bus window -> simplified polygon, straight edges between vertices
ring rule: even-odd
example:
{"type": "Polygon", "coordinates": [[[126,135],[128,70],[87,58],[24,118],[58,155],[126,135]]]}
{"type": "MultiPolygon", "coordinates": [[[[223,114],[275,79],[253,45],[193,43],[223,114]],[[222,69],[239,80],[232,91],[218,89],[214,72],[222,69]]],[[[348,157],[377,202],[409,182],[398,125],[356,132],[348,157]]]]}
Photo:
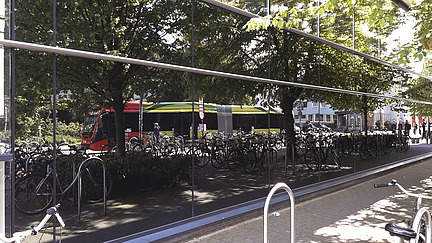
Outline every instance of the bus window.
{"type": "Polygon", "coordinates": [[[91,138],[93,135],[95,128],[96,122],[98,118],[99,114],[101,110],[100,106],[95,105],[90,111],[89,111],[84,122],[83,130],[82,134],[83,138],[91,138]]]}

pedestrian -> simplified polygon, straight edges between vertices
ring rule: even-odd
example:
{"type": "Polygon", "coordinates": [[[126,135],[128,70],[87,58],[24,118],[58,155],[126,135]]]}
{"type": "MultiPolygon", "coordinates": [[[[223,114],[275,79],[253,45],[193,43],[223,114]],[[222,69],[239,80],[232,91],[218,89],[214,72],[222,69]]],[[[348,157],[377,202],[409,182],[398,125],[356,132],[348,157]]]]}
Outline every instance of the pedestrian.
{"type": "Polygon", "coordinates": [[[303,132],[307,132],[312,128],[312,124],[311,126],[310,121],[308,121],[303,125],[302,130],[303,132]]]}
{"type": "Polygon", "coordinates": [[[408,136],[411,129],[411,125],[408,121],[407,119],[405,122],[404,129],[405,135],[408,136]]]}
{"type": "Polygon", "coordinates": [[[391,123],[391,128],[390,128],[392,132],[392,133],[396,133],[396,124],[394,119],[392,125],[391,123]]]}
{"type": "Polygon", "coordinates": [[[155,139],[156,143],[159,143],[160,139],[160,127],[158,123],[156,121],[154,124],[154,131],[153,135],[155,139]]]}
{"type": "Polygon", "coordinates": [[[431,121],[432,120],[428,119],[428,126],[427,137],[429,140],[431,133],[430,128],[432,124],[431,125],[431,121]]]}
{"type": "Polygon", "coordinates": [[[397,127],[399,137],[401,135],[402,135],[403,126],[402,121],[403,120],[399,119],[397,127]]]}

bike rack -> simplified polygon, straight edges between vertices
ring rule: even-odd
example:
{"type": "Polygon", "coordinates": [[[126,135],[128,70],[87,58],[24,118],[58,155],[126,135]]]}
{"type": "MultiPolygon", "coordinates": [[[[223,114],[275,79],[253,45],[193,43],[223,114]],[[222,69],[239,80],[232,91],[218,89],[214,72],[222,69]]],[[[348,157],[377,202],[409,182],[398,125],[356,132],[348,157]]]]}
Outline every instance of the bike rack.
{"type": "Polygon", "coordinates": [[[268,243],[268,210],[271,199],[273,195],[276,191],[280,189],[284,189],[288,194],[290,199],[291,214],[291,218],[290,223],[291,227],[290,232],[291,230],[291,241],[289,241],[293,243],[295,242],[294,225],[294,210],[295,204],[294,199],[294,195],[291,189],[284,183],[277,183],[272,189],[269,193],[265,202],[264,209],[264,243],[268,243]]]}
{"type": "MultiPolygon", "coordinates": [[[[295,162],[295,150],[294,143],[290,142],[287,141],[286,143],[285,150],[287,150],[289,145],[291,147],[292,163],[292,169],[294,175],[296,171],[295,170],[296,165],[295,162]]],[[[285,151],[285,175],[287,172],[288,160],[287,151],[285,151]]]]}
{"type": "Polygon", "coordinates": [[[106,167],[103,161],[103,160],[98,157],[92,157],[83,161],[80,166],[77,173],[78,173],[78,201],[78,221],[80,221],[81,215],[81,201],[82,189],[81,170],[84,164],[88,163],[88,161],[92,160],[96,160],[102,165],[103,173],[103,189],[104,187],[103,194],[103,202],[104,206],[103,208],[104,216],[106,216],[106,200],[107,196],[106,175],[106,167]]]}

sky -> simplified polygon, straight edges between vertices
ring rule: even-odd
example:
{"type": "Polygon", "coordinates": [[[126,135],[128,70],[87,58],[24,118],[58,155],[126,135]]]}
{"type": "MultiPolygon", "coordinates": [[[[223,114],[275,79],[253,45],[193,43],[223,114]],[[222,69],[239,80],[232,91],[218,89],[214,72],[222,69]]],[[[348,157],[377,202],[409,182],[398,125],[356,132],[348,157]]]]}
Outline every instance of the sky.
{"type": "MultiPolygon", "coordinates": [[[[402,45],[406,44],[410,42],[414,39],[414,35],[415,21],[413,17],[410,17],[406,22],[406,23],[396,30],[385,40],[389,45],[389,50],[396,48],[400,45],[402,45]]],[[[415,71],[420,73],[422,70],[423,66],[423,62],[419,62],[418,60],[411,60],[411,63],[407,66],[414,68],[415,71]]]]}

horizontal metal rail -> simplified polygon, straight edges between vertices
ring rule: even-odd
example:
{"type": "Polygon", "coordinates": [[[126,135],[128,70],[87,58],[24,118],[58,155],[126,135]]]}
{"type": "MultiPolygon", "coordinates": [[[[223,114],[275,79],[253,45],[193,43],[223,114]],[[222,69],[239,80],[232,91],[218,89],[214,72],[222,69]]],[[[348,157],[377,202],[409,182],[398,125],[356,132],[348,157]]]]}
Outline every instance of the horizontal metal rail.
{"type": "Polygon", "coordinates": [[[216,0],[198,0],[200,1],[220,8],[237,14],[248,18],[257,18],[261,17],[261,16],[247,11],[230,5],[216,0]]]}
{"type": "Polygon", "coordinates": [[[416,72],[413,70],[397,65],[369,55],[355,50],[345,46],[336,43],[305,32],[292,28],[284,28],[284,30],[304,37],[321,43],[340,50],[362,57],[366,59],[374,62],[380,64],[408,73],[413,74],[418,76],[432,81],[432,77],[421,73],[416,72]]]}
{"type": "Polygon", "coordinates": [[[173,70],[193,73],[211,76],[215,76],[234,79],[258,82],[279,85],[308,89],[353,95],[355,95],[386,99],[431,105],[432,105],[432,102],[408,99],[404,98],[364,92],[340,89],[330,87],[299,83],[257,77],[237,74],[223,72],[190,67],[149,61],[144,60],[111,55],[93,52],[56,47],[30,43],[10,40],[0,40],[0,46],[11,48],[25,49],[26,50],[51,53],[62,55],[87,58],[91,59],[111,61],[138,65],[173,70]]]}
{"type": "MultiPolygon", "coordinates": [[[[304,37],[327,45],[332,47],[364,58],[377,63],[409,73],[419,76],[432,81],[432,77],[427,75],[422,74],[408,68],[402,67],[398,65],[390,63],[386,61],[355,50],[347,47],[325,39],[305,32],[297,29],[285,27],[284,30],[304,37]]],[[[250,18],[262,18],[262,16],[244,10],[216,0],[199,0],[201,1],[228,11],[238,14],[238,15],[250,18]]]]}

